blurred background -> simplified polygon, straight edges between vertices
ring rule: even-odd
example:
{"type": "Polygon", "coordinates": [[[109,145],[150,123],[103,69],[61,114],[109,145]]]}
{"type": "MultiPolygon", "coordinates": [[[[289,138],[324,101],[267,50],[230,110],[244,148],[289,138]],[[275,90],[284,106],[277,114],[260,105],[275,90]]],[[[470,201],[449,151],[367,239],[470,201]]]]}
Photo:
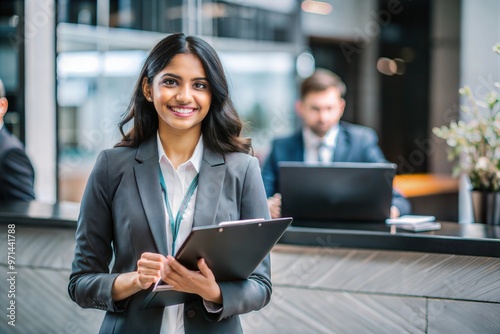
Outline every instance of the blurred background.
{"type": "Polygon", "coordinates": [[[117,124],[126,110],[132,89],[147,51],[168,33],[177,32],[198,35],[210,42],[220,54],[229,78],[233,99],[241,116],[247,123],[246,134],[252,137],[256,156],[263,161],[273,137],[290,134],[299,126],[294,110],[299,82],[317,67],[327,68],[339,74],[347,85],[345,120],[373,127],[379,135],[380,145],[388,160],[398,164],[399,175],[451,175],[451,165],[446,158],[446,144],[432,135],[432,127],[448,124],[459,117],[459,86],[470,85],[478,95],[485,94],[500,77],[500,60],[490,49],[500,41],[500,1],[496,0],[302,0],[23,0],[2,0],[0,4],[0,77],[5,84],[10,107],[5,122],[8,128],[23,141],[36,170],[36,198],[45,202],[80,201],[86,181],[99,152],[114,145],[120,138],[117,124]]]}

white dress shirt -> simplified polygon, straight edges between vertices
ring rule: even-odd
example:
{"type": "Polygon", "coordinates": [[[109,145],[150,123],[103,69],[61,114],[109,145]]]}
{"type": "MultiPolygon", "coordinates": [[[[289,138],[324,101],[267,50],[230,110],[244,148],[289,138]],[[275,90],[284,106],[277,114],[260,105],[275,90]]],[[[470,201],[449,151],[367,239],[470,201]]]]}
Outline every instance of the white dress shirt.
{"type": "MultiPolygon", "coordinates": [[[[175,219],[180,206],[183,200],[184,196],[192,181],[199,172],[202,160],[204,144],[201,136],[190,159],[179,166],[176,170],[171,162],[165,154],[159,135],[157,133],[158,153],[160,166],[167,188],[168,199],[175,219]]],[[[165,307],[161,330],[161,333],[180,334],[184,334],[184,304],[165,307]]],[[[193,224],[195,203],[197,188],[193,194],[185,211],[183,217],[176,240],[175,247],[177,251],[190,233],[193,224]]],[[[166,224],[168,251],[172,255],[172,233],[168,216],[166,205],[164,205],[166,224]]]]}
{"type": "Polygon", "coordinates": [[[333,127],[327,132],[323,138],[318,136],[308,128],[304,127],[302,131],[304,143],[304,162],[330,162],[332,161],[337,140],[339,129],[339,125],[333,127]],[[320,143],[323,144],[320,149],[320,143]],[[321,155],[321,161],[319,158],[321,155]]]}

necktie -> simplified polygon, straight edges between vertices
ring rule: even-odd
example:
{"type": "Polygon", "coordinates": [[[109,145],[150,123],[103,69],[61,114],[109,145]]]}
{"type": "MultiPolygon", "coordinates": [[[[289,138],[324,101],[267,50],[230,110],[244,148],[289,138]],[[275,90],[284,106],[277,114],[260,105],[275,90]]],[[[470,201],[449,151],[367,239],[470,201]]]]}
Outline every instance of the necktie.
{"type": "Polygon", "coordinates": [[[321,141],[318,145],[317,152],[318,150],[318,161],[321,162],[327,162],[327,160],[325,157],[325,151],[327,148],[326,144],[325,143],[321,141]]]}

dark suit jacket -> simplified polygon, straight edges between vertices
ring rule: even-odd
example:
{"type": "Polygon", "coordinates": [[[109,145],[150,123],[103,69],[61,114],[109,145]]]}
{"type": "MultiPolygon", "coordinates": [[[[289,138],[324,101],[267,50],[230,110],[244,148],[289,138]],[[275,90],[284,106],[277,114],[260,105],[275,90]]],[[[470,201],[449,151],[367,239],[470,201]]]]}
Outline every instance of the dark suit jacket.
{"type": "MultiPolygon", "coordinates": [[[[158,171],[157,137],[153,137],[136,148],[115,148],[103,151],[99,156],[89,180],[83,197],[76,235],[77,243],[73,265],[68,288],[71,298],[82,307],[107,310],[100,333],[159,333],[163,314],[163,308],[144,310],[137,309],[149,292],[144,290],[120,302],[113,302],[111,294],[113,281],[119,273],[135,271],[137,262],[143,252],[155,252],[167,255],[166,221],[158,171]],[[114,259],[110,274],[109,267],[114,254],[114,259]]],[[[222,157],[205,146],[201,168],[194,215],[194,226],[217,224],[222,221],[263,217],[270,217],[257,159],[243,153],[232,153],[222,157]]],[[[247,280],[232,282],[219,282],[223,301],[223,312],[214,316],[206,311],[200,298],[185,304],[184,323],[186,333],[241,333],[241,327],[238,315],[262,308],[269,302],[272,288],[270,278],[270,261],[268,255],[247,280]]]]}
{"type": "MultiPolygon", "coordinates": [[[[333,158],[333,162],[387,162],[378,144],[378,138],[373,129],[364,126],[356,125],[347,122],[341,121],[339,125],[339,132],[333,158]]],[[[267,196],[269,197],[279,191],[279,173],[278,162],[283,161],[304,161],[304,144],[302,132],[300,131],[288,137],[282,138],[274,140],[269,155],[264,163],[262,173],[267,196]]],[[[410,204],[402,195],[393,190],[393,204],[399,209],[401,214],[409,214],[411,210],[410,204]]]]}
{"type": "Polygon", "coordinates": [[[11,200],[31,200],[35,198],[34,191],[34,170],[32,165],[24,150],[22,143],[7,130],[4,125],[0,130],[0,202],[11,200]]]}

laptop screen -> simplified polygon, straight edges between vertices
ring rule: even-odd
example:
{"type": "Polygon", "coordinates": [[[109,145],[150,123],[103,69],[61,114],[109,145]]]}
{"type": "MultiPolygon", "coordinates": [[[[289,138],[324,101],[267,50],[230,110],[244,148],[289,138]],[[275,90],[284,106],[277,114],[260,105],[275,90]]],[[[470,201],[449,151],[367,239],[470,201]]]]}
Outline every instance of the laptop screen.
{"type": "Polygon", "coordinates": [[[280,190],[282,197],[282,216],[293,217],[295,222],[314,221],[327,221],[336,222],[347,221],[382,222],[389,218],[392,198],[392,184],[396,169],[396,165],[392,163],[344,163],[340,162],[328,163],[279,162],[280,172],[280,190]]]}

